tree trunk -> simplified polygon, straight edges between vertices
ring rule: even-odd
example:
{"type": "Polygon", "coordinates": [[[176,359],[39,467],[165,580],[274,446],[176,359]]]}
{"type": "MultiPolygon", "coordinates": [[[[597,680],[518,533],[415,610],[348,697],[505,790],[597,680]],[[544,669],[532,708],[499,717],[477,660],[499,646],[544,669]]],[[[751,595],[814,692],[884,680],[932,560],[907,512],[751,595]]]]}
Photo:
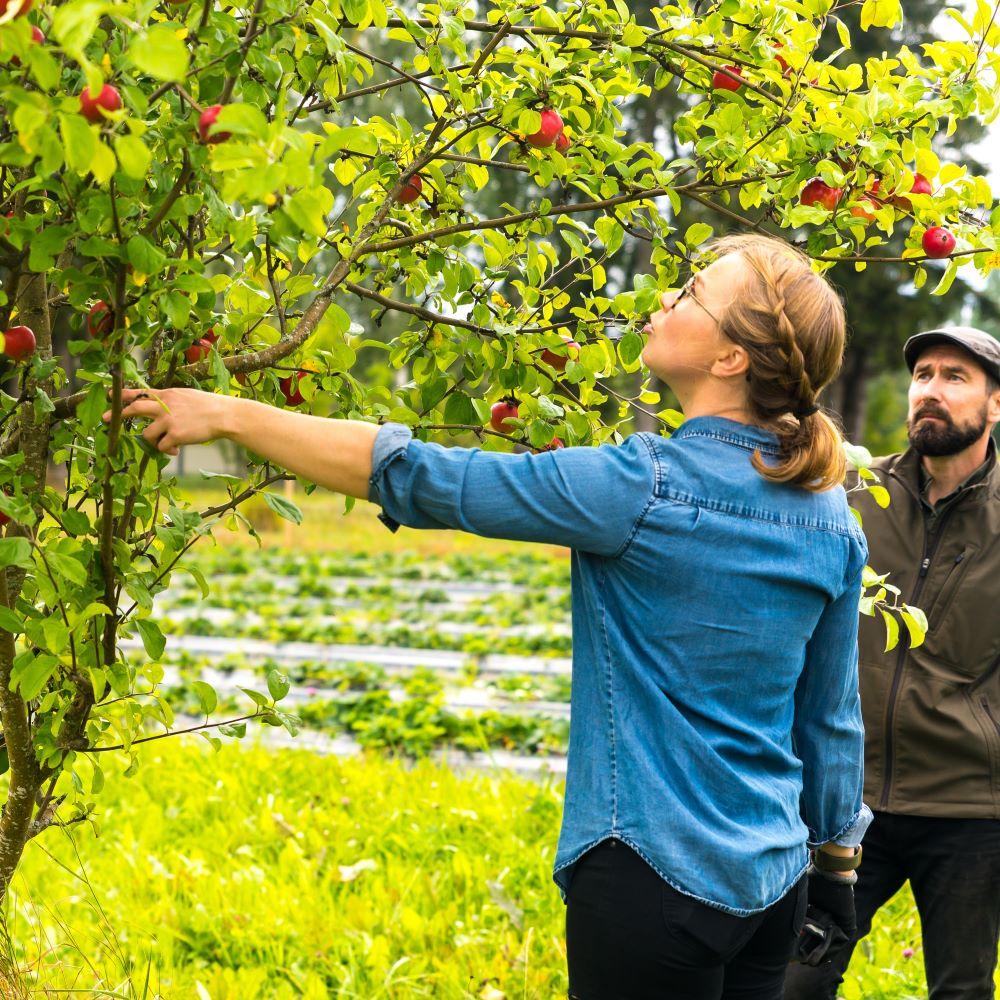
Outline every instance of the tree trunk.
{"type": "MultiPolygon", "coordinates": [[[[36,799],[44,778],[36,756],[26,703],[19,693],[11,690],[10,681],[16,650],[12,632],[0,629],[0,719],[9,762],[9,789],[0,822],[0,899],[2,903],[31,832],[31,825],[36,799]]],[[[25,484],[40,493],[45,488],[52,414],[37,416],[30,398],[20,404],[16,422],[17,450],[24,455],[22,474],[25,484]]],[[[52,356],[52,344],[45,275],[23,271],[18,287],[18,313],[35,333],[38,353],[44,359],[52,356]]],[[[9,609],[14,607],[26,574],[23,568],[7,567],[0,570],[0,604],[9,609]]],[[[25,387],[25,396],[32,397],[37,387],[53,395],[51,378],[39,386],[30,378],[25,387]]],[[[31,529],[11,522],[6,529],[7,537],[31,537],[31,529]]]]}

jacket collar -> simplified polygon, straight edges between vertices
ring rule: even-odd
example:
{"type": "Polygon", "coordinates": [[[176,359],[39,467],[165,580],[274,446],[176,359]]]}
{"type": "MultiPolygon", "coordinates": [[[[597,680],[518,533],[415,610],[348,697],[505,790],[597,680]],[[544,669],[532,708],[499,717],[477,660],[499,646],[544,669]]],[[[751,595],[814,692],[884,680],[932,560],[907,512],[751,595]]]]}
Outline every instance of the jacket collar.
{"type": "MultiPolygon", "coordinates": [[[[1000,468],[995,441],[991,438],[988,443],[985,473],[978,469],[958,489],[952,503],[971,494],[974,502],[985,502],[988,496],[1000,490],[1000,468]]],[[[895,459],[889,469],[889,473],[902,484],[918,503],[922,503],[921,455],[911,447],[895,459]]]]}
{"type": "Polygon", "coordinates": [[[758,426],[716,416],[699,416],[686,420],[674,433],[671,439],[676,440],[692,437],[710,437],[744,447],[751,451],[758,449],[763,453],[777,456],[781,453],[778,436],[773,432],[758,426]]]}

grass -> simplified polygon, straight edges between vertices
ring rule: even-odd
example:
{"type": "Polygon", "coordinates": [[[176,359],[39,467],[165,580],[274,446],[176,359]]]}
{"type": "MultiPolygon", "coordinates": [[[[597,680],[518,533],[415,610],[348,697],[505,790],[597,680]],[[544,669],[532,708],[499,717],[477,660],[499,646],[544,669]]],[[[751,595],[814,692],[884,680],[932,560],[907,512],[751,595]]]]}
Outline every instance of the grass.
{"type": "MultiPolygon", "coordinates": [[[[276,1000],[338,998],[545,1000],[565,994],[562,902],[549,878],[561,806],[561,784],[499,775],[457,774],[426,762],[412,766],[378,757],[338,760],[298,751],[269,752],[257,747],[227,746],[217,755],[193,741],[148,750],[137,779],[112,778],[103,799],[100,837],[83,828],[53,832],[30,845],[7,910],[19,968],[27,971],[36,997],[197,998],[201,1000],[276,1000]]],[[[842,993],[849,1000],[897,1000],[926,996],[916,916],[907,891],[882,910],[873,933],[857,954],[842,993]]]]}

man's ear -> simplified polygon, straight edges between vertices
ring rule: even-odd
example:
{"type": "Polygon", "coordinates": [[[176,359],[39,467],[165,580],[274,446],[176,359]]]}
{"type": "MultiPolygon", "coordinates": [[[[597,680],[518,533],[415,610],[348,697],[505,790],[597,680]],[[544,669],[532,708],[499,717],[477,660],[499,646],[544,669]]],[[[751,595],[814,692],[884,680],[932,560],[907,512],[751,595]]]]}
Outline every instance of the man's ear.
{"type": "Polygon", "coordinates": [[[1000,384],[989,393],[987,415],[987,423],[994,424],[1000,423],[1000,384]]]}

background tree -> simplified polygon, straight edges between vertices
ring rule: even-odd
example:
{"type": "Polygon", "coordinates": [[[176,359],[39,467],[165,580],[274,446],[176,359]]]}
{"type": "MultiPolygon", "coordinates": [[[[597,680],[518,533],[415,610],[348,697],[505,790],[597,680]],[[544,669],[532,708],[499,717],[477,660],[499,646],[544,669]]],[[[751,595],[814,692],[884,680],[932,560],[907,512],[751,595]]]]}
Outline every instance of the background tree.
{"type": "MultiPolygon", "coordinates": [[[[27,840],[54,824],[79,822],[93,813],[108,761],[135,772],[138,744],[185,731],[241,737],[250,721],[295,729],[295,719],[279,707],[289,682],[275,670],[241,718],[216,721],[216,692],[201,683],[202,721],[179,725],[159,691],[166,638],[149,618],[153,602],[194,544],[256,494],[293,521],[298,510],[267,488],[286,475],[255,459],[242,477],[228,477],[229,502],[202,511],[186,508],[163,473],[167,459],[120,419],[122,385],[196,385],[332,415],[407,422],[420,434],[450,434],[494,448],[588,445],[620,439],[640,407],[667,429],[677,418],[637,381],[645,318],[713,232],[700,213],[708,207],[739,228],[773,228],[799,240],[820,266],[902,266],[922,286],[930,257],[948,261],[933,292],[946,294],[961,267],[994,268],[1000,219],[986,181],[933,151],[940,129],[995,107],[998,27],[980,3],[962,41],[937,44],[927,58],[906,48],[862,61],[816,59],[830,39],[851,42],[842,7],[827,0],[664,4],[637,24],[623,0],[576,0],[556,5],[498,0],[472,16],[466,3],[413,4],[368,0],[134,3],[75,0],[41,6],[10,0],[0,18],[0,210],[8,218],[3,239],[5,351],[16,367],[13,392],[0,398],[0,510],[7,522],[0,544],[0,714],[8,766],[0,828],[0,895],[6,890],[27,840]],[[631,136],[621,126],[626,102],[650,130],[656,138],[631,136]],[[680,97],[666,112],[678,146],[660,143],[664,89],[680,97]],[[491,407],[515,396],[518,417],[492,426],[491,407]],[[128,657],[118,641],[138,633],[147,656],[128,657]],[[823,203],[804,204],[801,193],[813,181],[826,185],[823,203]],[[914,171],[934,181],[934,194],[913,193],[914,171]],[[885,248],[894,232],[902,237],[901,254],[885,248]]],[[[903,15],[898,0],[864,0],[859,29],[895,26],[903,15]]],[[[873,576],[866,610],[896,607],[892,591],[873,576]]],[[[920,617],[899,607],[906,626],[919,632],[920,617]]]]}

